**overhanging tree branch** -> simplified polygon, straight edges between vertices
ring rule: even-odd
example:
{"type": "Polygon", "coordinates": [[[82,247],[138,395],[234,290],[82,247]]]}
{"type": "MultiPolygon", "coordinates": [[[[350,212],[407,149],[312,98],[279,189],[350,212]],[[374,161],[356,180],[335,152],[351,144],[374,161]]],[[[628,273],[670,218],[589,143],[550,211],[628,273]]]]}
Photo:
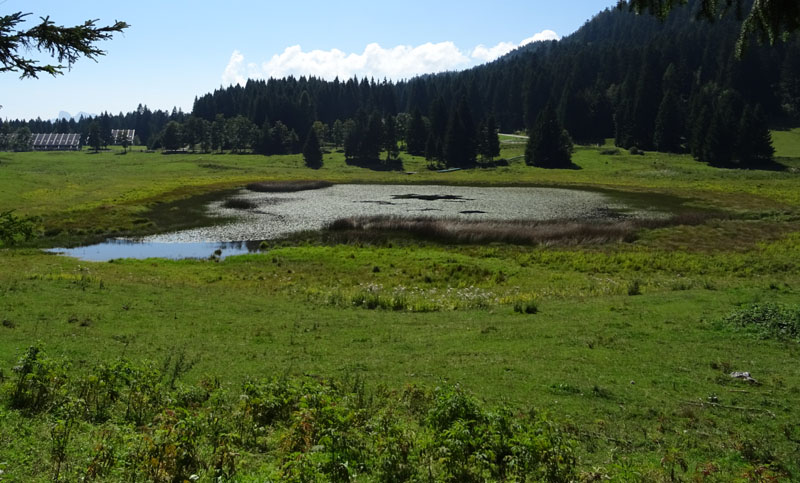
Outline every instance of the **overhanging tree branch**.
{"type": "Polygon", "coordinates": [[[96,46],[98,42],[110,39],[114,33],[119,33],[130,26],[124,21],[115,21],[113,25],[97,27],[96,20],[88,20],[81,25],[71,27],[57,26],[47,17],[41,17],[41,23],[27,30],[17,30],[17,26],[31,13],[16,12],[12,14],[0,17],[0,72],[21,72],[20,78],[38,78],[38,74],[61,75],[82,57],[94,60],[99,56],[105,55],[105,51],[96,46]],[[57,60],[57,65],[48,64],[42,65],[36,59],[26,58],[19,52],[24,50],[37,50],[48,54],[57,60]]]}
{"type": "MultiPolygon", "coordinates": [[[[749,11],[745,16],[747,0],[700,0],[698,16],[711,21],[733,11],[738,18],[743,20],[741,34],[737,42],[737,54],[741,55],[751,37],[770,45],[786,40],[790,34],[800,30],[800,0],[754,0],[749,11]]],[[[619,0],[618,8],[627,9],[639,13],[648,12],[662,19],[666,17],[672,9],[678,6],[687,4],[689,0],[619,0]]]]}

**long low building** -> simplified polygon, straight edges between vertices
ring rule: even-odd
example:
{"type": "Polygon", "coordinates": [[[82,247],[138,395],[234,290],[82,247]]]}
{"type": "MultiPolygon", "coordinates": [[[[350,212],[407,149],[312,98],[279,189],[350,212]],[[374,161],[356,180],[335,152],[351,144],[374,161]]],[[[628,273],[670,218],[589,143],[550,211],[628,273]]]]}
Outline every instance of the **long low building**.
{"type": "Polygon", "coordinates": [[[81,146],[81,134],[77,133],[34,133],[32,136],[31,148],[38,151],[53,150],[79,150],[81,146]]]}

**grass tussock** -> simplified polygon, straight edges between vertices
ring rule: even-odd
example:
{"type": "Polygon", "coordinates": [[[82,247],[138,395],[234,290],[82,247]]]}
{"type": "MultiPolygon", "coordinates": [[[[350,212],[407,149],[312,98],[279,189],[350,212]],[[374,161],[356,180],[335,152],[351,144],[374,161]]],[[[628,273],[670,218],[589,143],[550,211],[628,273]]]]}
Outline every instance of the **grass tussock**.
{"type": "Polygon", "coordinates": [[[664,219],[650,219],[642,220],[632,219],[608,221],[558,220],[537,221],[525,220],[471,220],[448,218],[387,216],[365,216],[341,218],[330,224],[328,230],[347,240],[364,241],[365,235],[405,234],[418,238],[449,243],[478,244],[496,242],[529,245],[551,244],[572,245],[601,244],[615,242],[630,242],[636,240],[639,230],[678,225],[694,225],[703,223],[709,216],[705,214],[688,213],[664,219]]]}
{"type": "Polygon", "coordinates": [[[793,340],[800,343],[800,305],[788,306],[771,303],[757,303],[742,307],[727,316],[723,320],[725,324],[756,335],[765,339],[793,340]]]}
{"type": "Polygon", "coordinates": [[[248,190],[256,192],[277,193],[295,192],[327,188],[333,185],[333,183],[326,181],[270,181],[266,182],[261,182],[251,183],[246,186],[248,190]]]}

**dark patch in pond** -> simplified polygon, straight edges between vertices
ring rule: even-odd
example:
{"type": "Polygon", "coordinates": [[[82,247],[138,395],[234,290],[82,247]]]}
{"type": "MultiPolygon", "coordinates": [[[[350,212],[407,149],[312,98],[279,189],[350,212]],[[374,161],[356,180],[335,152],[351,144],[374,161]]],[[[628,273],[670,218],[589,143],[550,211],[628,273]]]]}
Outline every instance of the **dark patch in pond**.
{"type": "Polygon", "coordinates": [[[440,200],[461,202],[464,201],[473,201],[473,199],[467,199],[460,195],[437,195],[405,194],[403,195],[393,195],[392,198],[395,199],[413,199],[427,201],[436,201],[440,200]]]}
{"type": "Polygon", "coordinates": [[[466,211],[461,211],[458,213],[463,214],[486,214],[487,212],[479,210],[464,210],[466,211]]]}
{"type": "Polygon", "coordinates": [[[396,205],[396,203],[394,203],[386,201],[374,200],[376,201],[370,200],[367,200],[363,201],[356,201],[356,203],[374,204],[381,205],[396,205]]]}
{"type": "Polygon", "coordinates": [[[127,258],[136,259],[161,258],[177,260],[182,259],[223,259],[229,256],[246,254],[259,251],[261,241],[233,242],[203,242],[181,243],[144,242],[138,240],[122,239],[109,239],[102,243],[74,248],[55,248],[48,251],[73,257],[88,261],[102,262],[127,258]]]}
{"type": "Polygon", "coordinates": [[[256,208],[257,204],[252,201],[247,199],[237,198],[232,198],[225,201],[222,205],[224,208],[246,210],[250,210],[256,208]]]}
{"type": "Polygon", "coordinates": [[[326,188],[334,185],[330,182],[326,181],[280,181],[278,182],[265,182],[251,183],[246,186],[247,190],[258,192],[268,192],[273,193],[294,192],[326,188]]]}

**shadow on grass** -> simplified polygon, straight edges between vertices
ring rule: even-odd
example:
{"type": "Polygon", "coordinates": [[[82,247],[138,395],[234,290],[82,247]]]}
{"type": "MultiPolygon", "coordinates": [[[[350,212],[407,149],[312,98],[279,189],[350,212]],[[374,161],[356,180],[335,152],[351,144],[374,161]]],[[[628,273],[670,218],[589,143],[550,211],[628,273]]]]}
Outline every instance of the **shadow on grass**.
{"type": "Polygon", "coordinates": [[[353,166],[368,169],[375,171],[404,171],[402,159],[399,158],[390,160],[380,159],[358,159],[350,158],[345,160],[348,166],[353,166]]]}

